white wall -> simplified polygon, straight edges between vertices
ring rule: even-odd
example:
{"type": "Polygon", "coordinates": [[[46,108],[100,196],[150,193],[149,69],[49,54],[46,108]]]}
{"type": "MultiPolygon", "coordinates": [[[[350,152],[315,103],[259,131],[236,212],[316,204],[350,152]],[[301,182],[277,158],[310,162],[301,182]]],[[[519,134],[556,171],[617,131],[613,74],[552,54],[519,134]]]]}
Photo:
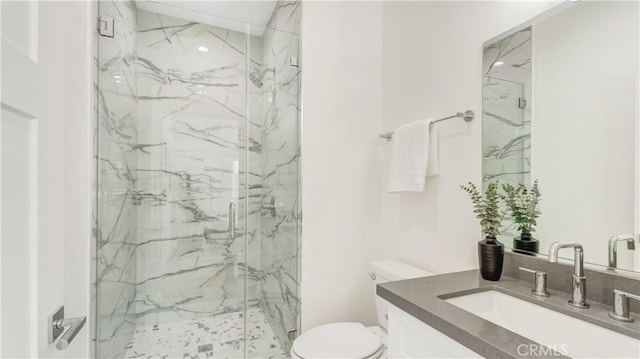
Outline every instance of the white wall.
{"type": "MultiPolygon", "coordinates": [[[[382,194],[381,237],[376,253],[381,256],[391,256],[436,273],[477,268],[477,241],[481,239],[479,224],[473,215],[471,202],[458,186],[469,181],[481,185],[481,97],[482,43],[496,35],[533,17],[552,6],[550,2],[390,2],[384,4],[383,45],[383,110],[382,131],[388,131],[407,122],[427,117],[439,118],[469,109],[476,112],[476,120],[469,124],[457,119],[439,124],[440,176],[428,178],[425,192],[420,194],[382,194]]],[[[385,182],[389,155],[385,151],[385,182]]]]}
{"type": "Polygon", "coordinates": [[[470,109],[481,115],[481,84],[482,42],[531,18],[551,6],[549,2],[305,2],[303,9],[302,41],[303,81],[303,109],[302,174],[303,178],[302,293],[302,330],[330,321],[362,321],[369,326],[376,322],[372,293],[373,287],[367,276],[370,259],[392,257],[436,273],[477,268],[476,242],[480,239],[479,225],[473,216],[471,202],[457,186],[471,180],[480,185],[481,169],[481,122],[477,120],[469,125],[457,119],[440,125],[440,176],[428,179],[425,194],[386,194],[386,186],[390,145],[377,139],[379,133],[392,130],[399,125],[428,116],[439,117],[470,109]]]}
{"type": "Polygon", "coordinates": [[[304,2],[303,7],[302,32],[303,98],[302,165],[302,208],[303,214],[301,274],[302,320],[303,331],[319,324],[335,321],[361,321],[371,325],[375,322],[373,287],[368,275],[369,263],[373,259],[375,244],[379,236],[380,192],[378,169],[380,163],[375,154],[376,139],[380,128],[381,112],[381,26],[382,4],[377,2],[304,2]]]}

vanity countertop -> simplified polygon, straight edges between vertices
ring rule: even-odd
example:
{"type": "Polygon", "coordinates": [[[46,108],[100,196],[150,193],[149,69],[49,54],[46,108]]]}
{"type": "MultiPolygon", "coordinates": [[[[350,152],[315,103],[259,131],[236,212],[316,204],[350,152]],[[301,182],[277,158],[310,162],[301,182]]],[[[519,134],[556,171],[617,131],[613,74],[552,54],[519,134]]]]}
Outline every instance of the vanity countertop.
{"type": "Polygon", "coordinates": [[[521,358],[517,351],[518,346],[522,344],[537,344],[529,339],[512,332],[449,303],[443,299],[492,289],[595,324],[614,331],[640,339],[640,322],[628,323],[614,321],[607,316],[611,308],[607,305],[590,301],[591,309],[585,310],[571,307],[567,304],[570,294],[550,289],[551,297],[541,298],[531,295],[532,283],[509,277],[503,275],[499,281],[487,281],[481,278],[479,270],[466,271],[400,281],[377,284],[377,294],[402,310],[467,347],[486,358],[521,358]]]}

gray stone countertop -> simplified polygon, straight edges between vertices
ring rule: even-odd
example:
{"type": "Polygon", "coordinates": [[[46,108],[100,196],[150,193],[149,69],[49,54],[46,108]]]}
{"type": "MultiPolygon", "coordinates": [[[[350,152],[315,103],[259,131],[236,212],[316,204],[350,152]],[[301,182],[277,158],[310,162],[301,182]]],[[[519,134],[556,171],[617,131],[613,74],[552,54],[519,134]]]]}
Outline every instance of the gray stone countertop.
{"type": "MultiPolygon", "coordinates": [[[[632,337],[640,339],[640,321],[637,314],[632,314],[637,321],[631,323],[618,322],[607,317],[611,307],[600,303],[589,301],[591,308],[586,310],[570,307],[567,302],[570,298],[570,294],[550,289],[551,296],[544,298],[537,297],[531,294],[532,283],[504,276],[498,281],[487,281],[481,278],[479,269],[406,280],[377,284],[377,295],[416,318],[441,332],[486,358],[521,358],[517,350],[519,345],[537,343],[468,312],[449,303],[444,299],[489,290],[496,290],[524,300],[632,337]]],[[[561,357],[558,352],[553,357],[561,357]]]]}

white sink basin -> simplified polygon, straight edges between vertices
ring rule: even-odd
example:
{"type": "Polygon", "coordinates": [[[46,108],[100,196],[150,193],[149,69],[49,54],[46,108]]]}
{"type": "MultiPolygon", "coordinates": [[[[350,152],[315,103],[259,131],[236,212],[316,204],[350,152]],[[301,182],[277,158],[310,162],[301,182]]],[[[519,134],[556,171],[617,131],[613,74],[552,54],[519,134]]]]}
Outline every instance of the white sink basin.
{"type": "MultiPolygon", "coordinates": [[[[539,349],[526,346],[518,347],[517,352],[523,356],[540,356],[549,348],[553,349],[560,354],[576,358],[640,358],[640,340],[635,339],[581,320],[497,291],[490,290],[446,299],[446,301],[471,313],[547,347],[539,349]]],[[[547,351],[547,355],[553,355],[547,351]]]]}

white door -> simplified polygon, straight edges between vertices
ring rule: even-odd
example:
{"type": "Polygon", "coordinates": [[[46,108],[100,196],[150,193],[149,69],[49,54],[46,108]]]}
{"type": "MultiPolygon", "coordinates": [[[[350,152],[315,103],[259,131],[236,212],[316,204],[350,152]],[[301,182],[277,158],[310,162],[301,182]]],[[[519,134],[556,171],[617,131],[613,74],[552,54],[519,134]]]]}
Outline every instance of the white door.
{"type": "Polygon", "coordinates": [[[88,316],[90,216],[90,92],[90,4],[82,2],[35,2],[2,0],[0,4],[1,19],[0,170],[0,358],[87,357],[89,325],[84,327],[67,351],[57,351],[47,340],[47,318],[59,305],[64,305],[66,316],[88,316]]]}

